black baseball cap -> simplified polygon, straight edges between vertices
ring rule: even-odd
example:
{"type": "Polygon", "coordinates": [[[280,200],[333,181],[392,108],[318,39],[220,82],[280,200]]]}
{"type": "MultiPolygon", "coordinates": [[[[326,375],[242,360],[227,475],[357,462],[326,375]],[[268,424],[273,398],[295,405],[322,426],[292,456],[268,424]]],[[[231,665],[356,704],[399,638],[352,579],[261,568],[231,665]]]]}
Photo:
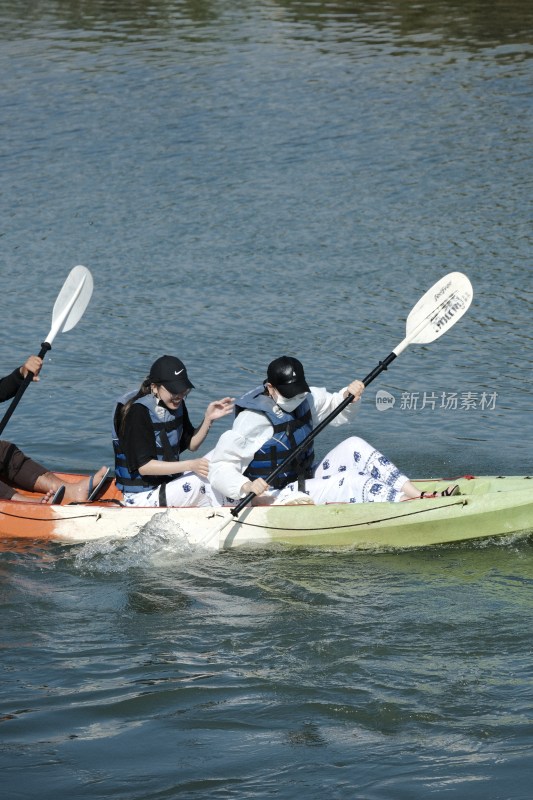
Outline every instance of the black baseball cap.
{"type": "Polygon", "coordinates": [[[283,397],[290,398],[305,392],[310,392],[310,389],[305,378],[303,366],[299,360],[293,357],[283,356],[274,360],[268,365],[267,374],[267,379],[280,393],[283,397]]]}
{"type": "Polygon", "coordinates": [[[173,394],[177,394],[185,392],[195,387],[188,378],[187,371],[184,364],[179,358],[167,355],[163,355],[152,364],[149,375],[149,380],[153,383],[163,385],[167,390],[173,394]]]}

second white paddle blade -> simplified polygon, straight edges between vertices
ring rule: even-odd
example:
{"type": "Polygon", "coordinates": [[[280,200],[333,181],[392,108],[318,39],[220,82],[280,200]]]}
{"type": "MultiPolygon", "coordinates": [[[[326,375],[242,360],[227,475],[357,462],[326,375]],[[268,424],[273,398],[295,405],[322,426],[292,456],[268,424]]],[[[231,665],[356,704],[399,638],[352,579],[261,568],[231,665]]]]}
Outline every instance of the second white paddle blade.
{"type": "Polygon", "coordinates": [[[426,292],[409,314],[406,323],[406,337],[410,343],[428,343],[437,339],[450,328],[466,313],[473,299],[473,287],[467,276],[459,272],[452,272],[445,276],[426,292]]]}

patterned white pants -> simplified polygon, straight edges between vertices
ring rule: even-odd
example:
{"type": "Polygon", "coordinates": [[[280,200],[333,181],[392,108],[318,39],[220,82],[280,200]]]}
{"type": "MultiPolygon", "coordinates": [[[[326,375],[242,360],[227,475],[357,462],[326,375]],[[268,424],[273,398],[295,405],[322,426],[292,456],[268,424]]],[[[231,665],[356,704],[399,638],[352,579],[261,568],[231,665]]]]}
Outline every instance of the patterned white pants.
{"type": "MultiPolygon", "coordinates": [[[[208,482],[194,473],[183,473],[165,485],[166,506],[173,507],[205,507],[220,506],[222,499],[212,488],[208,482]]],[[[124,493],[124,501],[127,505],[136,506],[159,507],[161,503],[160,486],[144,492],[130,493],[124,493]]]]}
{"type": "MultiPolygon", "coordinates": [[[[402,487],[408,479],[393,463],[366,441],[358,437],[350,437],[342,442],[328,453],[315,470],[314,477],[305,481],[305,491],[317,505],[331,503],[395,502],[400,500],[402,487]]],[[[166,505],[174,507],[209,507],[227,504],[228,500],[215,491],[206,480],[193,473],[187,473],[177,477],[165,485],[166,505]]],[[[124,494],[125,505],[160,507],[160,488],[156,487],[145,492],[124,494]]],[[[298,491],[298,482],[292,482],[279,492],[272,490],[268,494],[275,496],[278,502],[282,502],[298,491]]]]}
{"type": "MultiPolygon", "coordinates": [[[[316,504],[339,503],[389,502],[400,501],[402,487],[408,479],[389,459],[360,437],[350,437],[342,442],[328,453],[315,470],[314,477],[305,481],[305,491],[316,504]]],[[[277,498],[281,502],[298,490],[298,485],[295,481],[284,488],[277,498]]]]}

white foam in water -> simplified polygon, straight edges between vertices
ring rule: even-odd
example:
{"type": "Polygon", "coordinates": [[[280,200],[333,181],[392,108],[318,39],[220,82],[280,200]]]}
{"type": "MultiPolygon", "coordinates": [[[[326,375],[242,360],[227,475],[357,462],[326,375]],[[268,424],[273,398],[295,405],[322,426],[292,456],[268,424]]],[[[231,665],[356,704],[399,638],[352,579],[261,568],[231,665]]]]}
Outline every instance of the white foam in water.
{"type": "Polygon", "coordinates": [[[165,511],[156,515],[140,529],[138,533],[130,538],[122,539],[101,539],[83,544],[76,552],[74,559],[76,565],[81,571],[114,572],[122,572],[132,568],[149,564],[151,566],[168,563],[169,558],[185,558],[205,557],[207,551],[203,548],[191,545],[184,530],[165,511]]]}

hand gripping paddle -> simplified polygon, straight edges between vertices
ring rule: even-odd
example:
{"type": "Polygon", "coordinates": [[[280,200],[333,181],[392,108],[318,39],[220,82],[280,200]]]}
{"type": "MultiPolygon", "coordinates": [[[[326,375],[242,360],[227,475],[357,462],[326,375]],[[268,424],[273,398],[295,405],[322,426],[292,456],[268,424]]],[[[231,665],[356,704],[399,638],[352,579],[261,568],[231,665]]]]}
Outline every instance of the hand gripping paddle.
{"type": "MultiPolygon", "coordinates": [[[[76,325],[82,316],[91,298],[93,289],[93,279],[90,271],[85,267],[80,265],[73,268],[69,274],[57,298],[53,308],[51,329],[42,346],[38,356],[42,359],[50,349],[55,338],[58,333],[70,330],[76,325]]],[[[0,433],[1,435],[27,387],[34,377],[33,373],[29,372],[18,390],[0,424],[0,433]]]]}

